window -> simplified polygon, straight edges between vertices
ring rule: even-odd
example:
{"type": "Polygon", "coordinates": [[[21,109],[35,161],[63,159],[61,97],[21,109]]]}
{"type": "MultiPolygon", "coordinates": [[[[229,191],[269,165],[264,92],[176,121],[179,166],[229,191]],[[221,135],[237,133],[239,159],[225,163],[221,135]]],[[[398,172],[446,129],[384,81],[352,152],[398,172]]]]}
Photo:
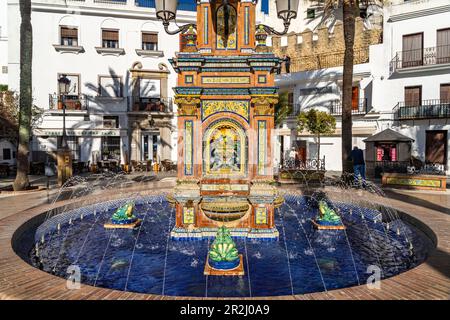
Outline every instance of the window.
{"type": "Polygon", "coordinates": [[[118,76],[99,76],[99,95],[103,97],[122,97],[122,78],[118,76]]]}
{"type": "Polygon", "coordinates": [[[120,137],[102,137],[102,160],[119,160],[120,162],[120,137]]]}
{"type": "Polygon", "coordinates": [[[267,83],[267,79],[265,75],[259,75],[258,78],[258,83],[267,83]]]}
{"type": "Polygon", "coordinates": [[[315,17],[315,9],[312,8],[308,8],[307,11],[307,18],[310,19],[314,19],[315,17]]]}
{"type": "Polygon", "coordinates": [[[60,44],[64,46],[78,46],[78,30],[77,28],[63,27],[64,26],[60,27],[60,36],[61,42],[60,44]]]}
{"type": "Polygon", "coordinates": [[[441,84],[440,87],[440,98],[442,104],[442,102],[446,103],[450,103],[450,83],[446,84],[441,84]]]}
{"type": "Polygon", "coordinates": [[[450,28],[447,29],[437,30],[437,58],[436,63],[440,64],[441,63],[450,63],[450,28]]]}
{"type": "Polygon", "coordinates": [[[185,83],[188,84],[194,83],[193,82],[193,75],[186,75],[185,78],[185,83]]]}
{"type": "Polygon", "coordinates": [[[117,30],[102,29],[102,47],[105,48],[119,48],[119,31],[117,30]]]}
{"type": "Polygon", "coordinates": [[[394,144],[383,143],[381,144],[376,145],[376,151],[377,161],[397,161],[397,146],[398,145],[394,144]]]}
{"type": "Polygon", "coordinates": [[[11,149],[7,148],[4,148],[3,151],[3,160],[11,160],[11,149]]]}
{"type": "Polygon", "coordinates": [[[402,51],[402,68],[408,67],[412,67],[419,66],[423,65],[423,33],[416,33],[418,34],[405,35],[403,36],[402,51]]]}
{"type": "Polygon", "coordinates": [[[114,128],[119,128],[119,117],[117,116],[104,116],[103,119],[103,128],[113,129],[114,128]]]}
{"type": "Polygon", "coordinates": [[[142,32],[142,50],[155,51],[159,50],[158,49],[158,33],[154,32],[142,32]]]}
{"type": "Polygon", "coordinates": [[[420,86],[416,86],[412,87],[405,87],[405,106],[419,106],[421,105],[422,95],[422,87],[420,86]]]}
{"type": "Polygon", "coordinates": [[[8,66],[2,66],[2,72],[3,74],[7,74],[8,72],[8,66]]]}

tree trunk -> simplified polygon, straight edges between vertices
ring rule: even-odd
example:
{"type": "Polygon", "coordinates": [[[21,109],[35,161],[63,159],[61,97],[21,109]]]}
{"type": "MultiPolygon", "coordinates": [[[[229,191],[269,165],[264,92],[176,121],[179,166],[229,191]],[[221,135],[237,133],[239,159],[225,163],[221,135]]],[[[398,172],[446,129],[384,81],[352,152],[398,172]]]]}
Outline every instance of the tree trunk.
{"type": "Polygon", "coordinates": [[[21,25],[20,28],[20,89],[19,106],[20,110],[19,121],[19,141],[17,157],[17,174],[13,186],[15,190],[22,190],[29,186],[28,174],[29,168],[29,148],[31,125],[32,97],[32,37],[31,14],[31,1],[27,0],[20,0],[21,25]]]}
{"type": "Polygon", "coordinates": [[[352,148],[352,88],[354,49],[355,27],[355,16],[357,1],[355,0],[343,0],[343,26],[345,46],[343,73],[342,100],[342,169],[343,173],[352,173],[352,166],[349,158],[352,148]]]}

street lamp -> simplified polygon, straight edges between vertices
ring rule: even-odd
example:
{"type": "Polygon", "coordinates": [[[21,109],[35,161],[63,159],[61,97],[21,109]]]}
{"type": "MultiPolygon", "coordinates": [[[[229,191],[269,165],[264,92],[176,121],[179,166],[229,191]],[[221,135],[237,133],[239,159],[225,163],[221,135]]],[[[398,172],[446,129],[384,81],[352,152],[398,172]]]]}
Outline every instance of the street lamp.
{"type": "Polygon", "coordinates": [[[66,149],[68,148],[66,136],[66,129],[65,122],[66,110],[65,97],[70,91],[70,86],[71,80],[67,78],[66,74],[62,74],[58,80],[59,85],[60,97],[62,103],[63,111],[63,128],[62,135],[61,148],[66,149]]]}
{"type": "Polygon", "coordinates": [[[274,28],[261,24],[256,27],[258,28],[262,28],[269,34],[284,35],[288,32],[291,20],[296,18],[299,4],[299,0],[275,0],[276,4],[277,14],[278,18],[283,20],[283,22],[285,29],[280,32],[276,31],[274,28]]]}
{"type": "Polygon", "coordinates": [[[60,95],[60,99],[62,104],[63,110],[63,129],[62,134],[61,145],[57,152],[57,165],[58,179],[58,183],[61,187],[72,175],[72,158],[71,151],[68,146],[66,136],[66,127],[65,122],[66,110],[65,97],[70,91],[70,81],[65,74],[62,74],[58,80],[60,95]]]}
{"type": "MultiPolygon", "coordinates": [[[[182,32],[186,32],[191,27],[196,29],[196,24],[191,24],[184,25],[173,31],[168,30],[169,23],[175,20],[178,4],[178,0],[155,0],[156,14],[157,18],[162,20],[166,33],[173,35],[182,32]]],[[[299,2],[299,0],[276,0],[277,15],[279,19],[282,19],[285,28],[281,33],[271,27],[261,24],[256,27],[260,28],[264,29],[268,34],[283,35],[287,33],[290,25],[291,20],[296,18],[299,2]]],[[[224,5],[228,6],[228,0],[222,0],[224,5]]]]}
{"type": "Polygon", "coordinates": [[[178,5],[178,0],[155,0],[156,15],[158,19],[161,19],[164,27],[167,34],[174,35],[178,33],[187,31],[190,27],[196,29],[196,24],[189,24],[181,26],[177,30],[171,31],[168,29],[169,25],[172,20],[174,21],[176,17],[176,13],[178,5]]]}

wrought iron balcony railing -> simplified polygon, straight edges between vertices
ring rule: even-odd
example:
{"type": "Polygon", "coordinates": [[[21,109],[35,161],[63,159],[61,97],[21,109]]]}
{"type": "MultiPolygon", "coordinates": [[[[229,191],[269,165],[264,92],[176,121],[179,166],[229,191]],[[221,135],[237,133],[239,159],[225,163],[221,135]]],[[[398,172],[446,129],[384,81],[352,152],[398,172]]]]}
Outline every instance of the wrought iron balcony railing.
{"type": "Polygon", "coordinates": [[[426,66],[435,65],[446,64],[450,64],[450,45],[444,45],[446,46],[431,47],[397,52],[396,56],[391,60],[390,65],[390,74],[403,69],[426,66]]]}
{"type": "Polygon", "coordinates": [[[400,102],[394,107],[393,111],[394,115],[394,119],[399,120],[429,119],[436,118],[450,118],[450,100],[430,99],[432,100],[423,100],[419,103],[400,102]]]}
{"type": "MultiPolygon", "coordinates": [[[[277,115],[282,118],[288,118],[297,117],[301,111],[308,111],[311,107],[296,103],[297,104],[289,104],[284,110],[280,110],[277,115]]],[[[336,100],[327,101],[322,104],[318,105],[318,107],[323,107],[328,109],[331,115],[336,116],[342,116],[342,103],[340,99],[336,100]]],[[[366,98],[362,98],[352,104],[352,115],[363,115],[367,114],[369,110],[366,98]]]]}
{"type": "MultiPolygon", "coordinates": [[[[368,113],[367,100],[366,98],[363,98],[356,101],[352,101],[352,115],[364,115],[368,113]]],[[[330,110],[330,114],[334,115],[335,116],[341,116],[342,114],[342,101],[340,100],[336,100],[331,103],[330,110]]]]}
{"type": "Polygon", "coordinates": [[[65,104],[66,110],[87,110],[89,105],[87,95],[67,95],[49,94],[49,106],[50,110],[63,110],[65,104]]]}
{"type": "Polygon", "coordinates": [[[129,100],[131,100],[131,104],[130,108],[129,108],[131,112],[152,112],[173,113],[173,102],[172,98],[149,98],[137,97],[133,97],[129,100]]]}

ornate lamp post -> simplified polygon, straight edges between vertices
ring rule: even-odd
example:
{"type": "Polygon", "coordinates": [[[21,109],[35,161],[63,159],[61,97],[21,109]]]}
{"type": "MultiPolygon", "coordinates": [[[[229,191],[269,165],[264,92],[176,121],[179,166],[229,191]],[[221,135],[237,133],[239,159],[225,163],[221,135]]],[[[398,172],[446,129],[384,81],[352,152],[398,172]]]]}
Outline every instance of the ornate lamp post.
{"type": "Polygon", "coordinates": [[[65,97],[70,91],[70,81],[64,73],[58,80],[60,94],[59,95],[59,99],[61,100],[63,111],[63,126],[62,133],[61,144],[58,149],[57,154],[57,163],[58,179],[58,183],[61,187],[72,175],[72,155],[71,151],[68,146],[67,142],[66,127],[66,110],[65,97]]]}
{"type": "Polygon", "coordinates": [[[171,201],[176,208],[176,224],[171,234],[174,238],[196,238],[209,237],[213,229],[223,226],[229,227],[233,236],[253,238],[277,239],[279,234],[274,223],[274,211],[283,201],[274,185],[273,160],[274,109],[278,101],[278,89],[275,85],[275,71],[279,68],[281,60],[265,48],[265,38],[269,34],[286,34],[291,21],[297,16],[298,0],[277,0],[278,17],[284,21],[285,30],[279,32],[265,25],[256,25],[256,0],[197,0],[197,23],[184,25],[173,31],[169,30],[170,22],[175,22],[178,0],[156,0],[156,15],[161,20],[168,34],[182,33],[180,50],[170,62],[178,74],[175,101],[178,107],[178,146],[177,173],[178,183],[171,201]]]}
{"type": "Polygon", "coordinates": [[[191,27],[196,28],[196,24],[189,24],[181,26],[177,30],[171,31],[168,28],[171,21],[175,21],[178,4],[178,0],[155,0],[156,14],[157,18],[162,20],[166,33],[173,35],[177,34],[181,32],[185,32],[191,27]]]}
{"type": "Polygon", "coordinates": [[[68,148],[66,134],[65,120],[66,112],[66,108],[65,99],[66,95],[70,92],[70,85],[71,81],[67,77],[65,74],[62,74],[58,80],[59,85],[60,97],[63,109],[63,127],[61,144],[60,148],[68,148]]]}

